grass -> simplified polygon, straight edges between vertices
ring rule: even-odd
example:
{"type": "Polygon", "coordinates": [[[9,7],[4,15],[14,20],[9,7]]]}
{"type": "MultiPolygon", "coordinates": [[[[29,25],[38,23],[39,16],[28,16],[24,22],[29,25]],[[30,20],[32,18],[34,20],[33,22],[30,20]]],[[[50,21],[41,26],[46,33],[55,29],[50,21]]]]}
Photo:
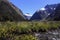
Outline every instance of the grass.
{"type": "Polygon", "coordinates": [[[7,39],[14,40],[37,40],[36,36],[35,38],[33,34],[35,32],[44,32],[51,29],[56,29],[60,27],[60,21],[50,21],[48,22],[45,21],[41,22],[0,22],[0,39],[3,40],[9,40],[7,39]]]}

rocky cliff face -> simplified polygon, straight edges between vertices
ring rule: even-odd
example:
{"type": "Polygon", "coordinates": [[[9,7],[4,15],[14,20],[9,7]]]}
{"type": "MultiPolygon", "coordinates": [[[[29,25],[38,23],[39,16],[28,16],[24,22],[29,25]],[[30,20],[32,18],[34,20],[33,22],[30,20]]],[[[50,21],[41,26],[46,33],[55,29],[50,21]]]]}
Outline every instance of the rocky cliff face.
{"type": "Polygon", "coordinates": [[[25,16],[24,18],[22,11],[19,9],[14,5],[10,2],[6,0],[1,0],[0,3],[0,21],[24,21],[25,20],[25,16]]]}

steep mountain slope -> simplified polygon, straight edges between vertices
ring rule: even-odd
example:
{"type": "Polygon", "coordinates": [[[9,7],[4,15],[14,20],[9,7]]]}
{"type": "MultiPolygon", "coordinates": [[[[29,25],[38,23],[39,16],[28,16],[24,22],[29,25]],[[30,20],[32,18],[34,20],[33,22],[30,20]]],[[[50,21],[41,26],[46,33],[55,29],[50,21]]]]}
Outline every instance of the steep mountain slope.
{"type": "Polygon", "coordinates": [[[34,20],[39,21],[43,19],[43,17],[44,19],[46,15],[45,11],[46,12],[45,10],[38,10],[40,11],[36,11],[33,16],[32,16],[30,20],[34,20]]]}
{"type": "Polygon", "coordinates": [[[58,6],[56,8],[54,18],[55,21],[60,21],[60,4],[58,4],[58,6]]]}
{"type": "Polygon", "coordinates": [[[51,5],[47,5],[43,8],[40,8],[43,10],[36,11],[33,16],[32,16],[30,20],[34,20],[41,21],[39,20],[45,21],[46,19],[46,21],[50,20],[50,21],[54,19],[52,18],[56,18],[54,17],[58,16],[56,12],[55,14],[56,10],[55,12],[56,8],[57,7],[59,9],[57,6],[59,5],[57,4],[53,4],[51,5]]]}
{"type": "Polygon", "coordinates": [[[44,19],[49,16],[51,14],[49,10],[50,9],[44,8],[43,8],[40,10],[35,12],[33,16],[32,15],[31,20],[38,20],[36,21],[40,20],[38,21],[42,20],[46,20],[44,19]]]}
{"type": "Polygon", "coordinates": [[[52,13],[45,19],[48,21],[60,21],[60,4],[57,4],[56,9],[55,7],[54,13],[52,13]]]}
{"type": "Polygon", "coordinates": [[[22,11],[19,9],[14,5],[10,2],[6,0],[1,0],[0,3],[0,21],[9,21],[7,20],[12,21],[24,21],[25,20],[25,16],[24,18],[22,11]]]}

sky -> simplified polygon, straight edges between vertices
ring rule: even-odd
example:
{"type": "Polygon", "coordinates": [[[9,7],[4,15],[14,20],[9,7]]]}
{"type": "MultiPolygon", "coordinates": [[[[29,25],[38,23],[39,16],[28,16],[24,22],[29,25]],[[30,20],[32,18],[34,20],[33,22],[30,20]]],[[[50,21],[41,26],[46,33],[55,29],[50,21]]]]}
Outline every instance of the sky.
{"type": "Polygon", "coordinates": [[[20,9],[21,9],[24,14],[29,13],[31,15],[32,15],[38,10],[44,7],[48,4],[48,5],[52,4],[56,4],[60,3],[60,0],[8,0],[11,2],[20,9]]]}

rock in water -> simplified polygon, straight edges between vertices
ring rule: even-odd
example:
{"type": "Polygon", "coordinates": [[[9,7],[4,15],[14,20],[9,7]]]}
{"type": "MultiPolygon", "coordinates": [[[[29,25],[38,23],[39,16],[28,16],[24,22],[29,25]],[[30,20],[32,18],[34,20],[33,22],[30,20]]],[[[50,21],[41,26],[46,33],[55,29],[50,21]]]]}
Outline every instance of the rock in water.
{"type": "Polygon", "coordinates": [[[25,20],[25,16],[24,18],[22,11],[19,9],[17,7],[7,0],[0,0],[0,21],[24,21],[25,20]]]}

